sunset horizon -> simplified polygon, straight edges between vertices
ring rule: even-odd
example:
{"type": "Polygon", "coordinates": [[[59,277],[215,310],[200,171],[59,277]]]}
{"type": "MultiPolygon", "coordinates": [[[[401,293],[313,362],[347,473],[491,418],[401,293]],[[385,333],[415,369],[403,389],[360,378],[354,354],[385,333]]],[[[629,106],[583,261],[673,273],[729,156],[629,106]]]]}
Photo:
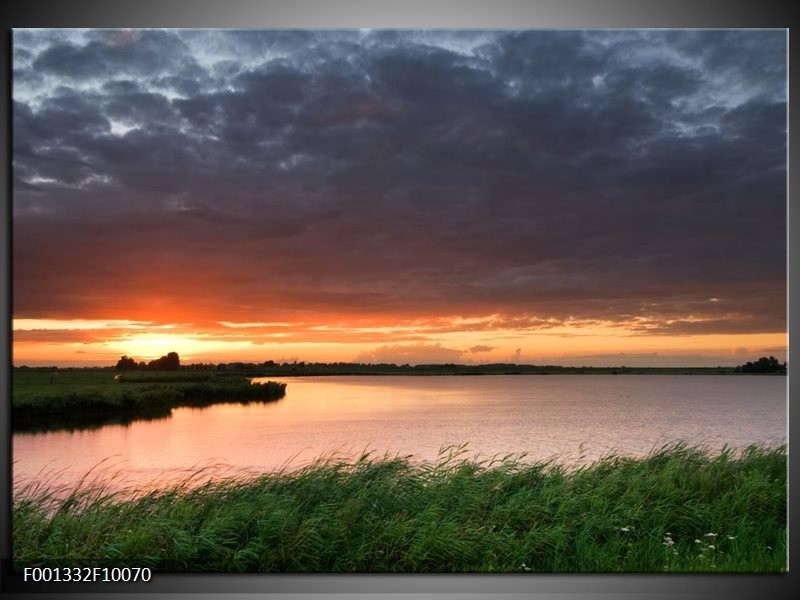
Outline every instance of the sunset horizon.
{"type": "MultiPolygon", "coordinates": [[[[588,353],[585,339],[574,345],[584,351],[571,353],[524,351],[521,346],[500,348],[479,344],[484,337],[474,337],[475,344],[459,351],[458,343],[468,337],[460,330],[448,335],[438,334],[437,339],[444,337],[454,343],[402,343],[406,336],[414,338],[420,334],[405,333],[387,339],[388,345],[323,341],[336,327],[310,326],[306,331],[310,340],[319,337],[320,341],[274,344],[253,342],[260,337],[283,336],[300,337],[296,325],[278,325],[258,327],[229,324],[206,330],[172,324],[156,325],[145,322],[130,323],[127,327],[103,321],[66,321],[59,324],[63,329],[32,326],[29,330],[15,324],[15,348],[12,364],[16,366],[98,367],[113,366],[122,355],[145,361],[153,360],[173,351],[181,356],[182,363],[277,362],[436,364],[452,363],[470,365],[501,363],[602,367],[732,367],[762,356],[775,355],[782,362],[786,360],[785,348],[780,345],[782,334],[755,334],[743,336],[694,336],[687,345],[680,337],[666,336],[660,346],[651,343],[638,350],[636,334],[627,333],[632,338],[630,346],[620,344],[617,335],[596,333],[591,345],[597,352],[588,353]],[[62,338],[84,339],[70,342],[57,341],[63,331],[71,332],[62,338]],[[608,340],[614,340],[615,352],[607,350],[608,340]],[[33,339],[28,343],[22,342],[26,333],[33,339]],[[376,349],[356,351],[353,346],[376,349]],[[725,351],[726,341],[731,350],[725,351]]],[[[588,335],[578,331],[538,334],[547,341],[548,334],[568,341],[549,343],[551,347],[569,347],[569,339],[588,335]]],[[[379,337],[356,330],[351,334],[358,338],[379,337]]],[[[527,337],[535,343],[537,336],[527,337]]]]}

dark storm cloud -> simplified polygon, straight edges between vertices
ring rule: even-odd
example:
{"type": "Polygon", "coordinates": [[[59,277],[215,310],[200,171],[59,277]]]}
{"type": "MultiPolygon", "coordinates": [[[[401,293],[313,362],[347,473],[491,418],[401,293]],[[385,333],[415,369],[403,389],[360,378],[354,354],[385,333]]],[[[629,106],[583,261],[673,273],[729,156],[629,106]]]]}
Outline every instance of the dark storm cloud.
{"type": "Polygon", "coordinates": [[[785,327],[786,39],[781,31],[512,32],[98,31],[63,33],[45,30],[15,32],[14,143],[15,312],[22,316],[105,313],[146,318],[141,291],[145,289],[165,305],[218,311],[223,318],[250,321],[274,312],[391,314],[401,318],[454,315],[521,314],[530,322],[576,318],[627,322],[639,317],[643,333],[784,331],[785,327]]]}
{"type": "Polygon", "coordinates": [[[144,76],[176,70],[183,70],[192,65],[193,61],[186,46],[175,33],[151,30],[137,31],[115,30],[98,30],[90,34],[84,45],[70,42],[55,43],[37,55],[32,64],[34,70],[75,80],[114,77],[121,75],[144,76]]]}

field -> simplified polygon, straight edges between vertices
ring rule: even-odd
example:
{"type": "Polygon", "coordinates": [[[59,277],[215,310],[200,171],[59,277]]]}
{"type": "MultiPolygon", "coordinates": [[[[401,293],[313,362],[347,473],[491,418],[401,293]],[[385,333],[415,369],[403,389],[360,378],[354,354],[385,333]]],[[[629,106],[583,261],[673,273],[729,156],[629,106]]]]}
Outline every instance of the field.
{"type": "Polygon", "coordinates": [[[131,497],[91,487],[64,492],[36,486],[15,490],[13,509],[13,549],[16,568],[35,565],[148,566],[158,571],[277,572],[777,572],[786,571],[786,450],[752,447],[740,453],[728,451],[713,455],[702,449],[676,445],[639,459],[609,456],[589,466],[568,468],[554,462],[529,464],[513,456],[482,463],[467,462],[456,449],[442,455],[436,464],[416,465],[402,458],[364,456],[354,464],[327,460],[295,472],[281,472],[250,479],[203,483],[203,472],[164,490],[131,497]]]}
{"type": "Polygon", "coordinates": [[[273,382],[252,385],[245,375],[233,373],[178,371],[148,371],[120,374],[110,369],[67,369],[39,370],[15,369],[12,375],[12,427],[15,432],[98,427],[110,423],[125,423],[141,419],[168,418],[172,409],[181,406],[204,406],[221,402],[273,401],[285,396],[285,384],[273,382]]]}

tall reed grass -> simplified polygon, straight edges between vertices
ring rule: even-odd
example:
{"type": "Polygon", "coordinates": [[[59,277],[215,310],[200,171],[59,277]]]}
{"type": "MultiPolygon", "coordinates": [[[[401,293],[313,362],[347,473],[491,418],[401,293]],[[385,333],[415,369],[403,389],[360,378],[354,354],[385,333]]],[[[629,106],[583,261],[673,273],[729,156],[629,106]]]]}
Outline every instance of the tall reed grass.
{"type": "Polygon", "coordinates": [[[677,444],[636,459],[610,455],[588,466],[568,468],[553,460],[531,464],[512,456],[486,461],[465,460],[465,448],[450,449],[434,464],[415,465],[407,458],[365,455],[355,462],[324,459],[297,471],[286,470],[256,477],[205,481],[202,468],[181,482],[131,498],[90,482],[66,494],[34,483],[15,490],[13,512],[13,554],[16,567],[36,565],[148,566],[159,571],[273,572],[779,572],[786,569],[786,450],[751,447],[713,454],[701,448],[677,444]]]}

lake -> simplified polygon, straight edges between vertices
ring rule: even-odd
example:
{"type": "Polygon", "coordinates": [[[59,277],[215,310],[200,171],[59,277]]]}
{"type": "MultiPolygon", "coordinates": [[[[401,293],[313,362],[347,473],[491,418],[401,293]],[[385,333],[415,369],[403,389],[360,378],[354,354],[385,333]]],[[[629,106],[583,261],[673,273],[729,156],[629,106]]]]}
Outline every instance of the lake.
{"type": "Polygon", "coordinates": [[[71,487],[94,468],[88,479],[114,477],[114,486],[150,487],[204,468],[202,477],[271,471],[280,468],[296,468],[324,456],[358,457],[366,449],[377,455],[413,455],[414,461],[435,461],[442,447],[467,444],[466,457],[488,458],[497,455],[526,453],[525,461],[556,457],[561,461],[593,460],[611,452],[638,456],[678,440],[718,449],[724,446],[740,447],[754,443],[776,447],[787,442],[787,378],[778,376],[582,375],[522,375],[516,376],[384,376],[284,378],[288,389],[285,398],[272,403],[224,404],[203,408],[179,408],[167,419],[106,426],[93,430],[13,435],[13,468],[16,486],[33,480],[71,487]]]}

